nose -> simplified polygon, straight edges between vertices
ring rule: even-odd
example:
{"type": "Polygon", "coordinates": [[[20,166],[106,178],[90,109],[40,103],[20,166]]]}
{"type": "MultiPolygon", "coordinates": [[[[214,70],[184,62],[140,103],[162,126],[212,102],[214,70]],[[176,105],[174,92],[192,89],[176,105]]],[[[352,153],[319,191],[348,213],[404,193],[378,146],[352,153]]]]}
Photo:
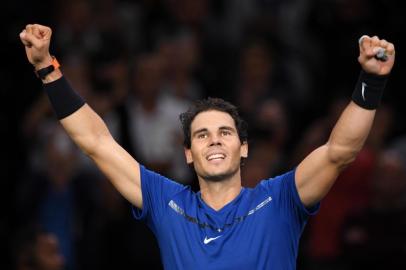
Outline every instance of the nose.
{"type": "Polygon", "coordinates": [[[217,134],[215,134],[210,137],[211,138],[210,142],[210,146],[217,146],[222,144],[221,141],[220,135],[219,137],[217,134]]]}

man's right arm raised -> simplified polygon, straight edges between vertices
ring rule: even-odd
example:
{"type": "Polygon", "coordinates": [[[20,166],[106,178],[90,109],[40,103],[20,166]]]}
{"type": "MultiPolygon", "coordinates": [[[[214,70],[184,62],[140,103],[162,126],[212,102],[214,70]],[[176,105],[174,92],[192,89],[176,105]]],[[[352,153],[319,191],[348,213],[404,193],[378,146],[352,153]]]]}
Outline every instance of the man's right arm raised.
{"type": "MultiPolygon", "coordinates": [[[[138,162],[114,140],[104,122],[97,113],[93,111],[89,105],[85,104],[73,112],[60,118],[60,122],[70,137],[78,146],[83,151],[91,158],[121,194],[136,207],[142,208],[142,198],[140,174],[140,170],[138,162]]],[[[37,71],[50,65],[53,60],[49,52],[49,47],[52,33],[51,28],[37,24],[26,25],[28,26],[20,33],[20,38],[25,47],[28,60],[37,71]]],[[[51,85],[57,85],[59,80],[62,80],[63,75],[59,69],[56,69],[41,79],[47,88],[51,85]]],[[[59,91],[63,96],[66,89],[49,89],[59,91]]],[[[54,110],[58,111],[57,105],[53,101],[54,110]]],[[[59,95],[58,99],[65,98],[59,95]]],[[[66,91],[74,91],[67,88],[66,91]]]]}

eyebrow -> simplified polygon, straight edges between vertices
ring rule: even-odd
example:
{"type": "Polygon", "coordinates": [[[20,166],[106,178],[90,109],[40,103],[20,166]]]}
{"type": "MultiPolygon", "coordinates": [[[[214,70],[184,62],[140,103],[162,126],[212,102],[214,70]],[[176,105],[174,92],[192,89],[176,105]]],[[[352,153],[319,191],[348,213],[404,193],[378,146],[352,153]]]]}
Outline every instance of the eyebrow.
{"type": "Polygon", "coordinates": [[[193,138],[196,134],[204,132],[207,132],[209,130],[206,128],[202,128],[197,130],[192,133],[192,136],[193,138]]]}
{"type": "MultiPolygon", "coordinates": [[[[218,130],[227,130],[232,132],[236,132],[236,129],[232,127],[228,126],[222,126],[218,128],[220,129],[218,130]]],[[[193,137],[197,134],[204,132],[208,132],[208,129],[206,128],[202,128],[197,130],[192,133],[192,137],[193,137]]]]}
{"type": "Polygon", "coordinates": [[[234,132],[236,131],[236,129],[232,127],[228,126],[222,126],[218,129],[222,130],[226,130],[234,132]]]}

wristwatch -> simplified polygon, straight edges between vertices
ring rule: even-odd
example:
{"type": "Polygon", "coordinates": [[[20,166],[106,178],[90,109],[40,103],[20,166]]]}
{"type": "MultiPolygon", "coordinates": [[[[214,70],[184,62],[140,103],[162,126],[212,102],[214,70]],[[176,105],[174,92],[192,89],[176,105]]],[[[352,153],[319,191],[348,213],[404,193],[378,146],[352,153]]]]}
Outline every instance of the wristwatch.
{"type": "Polygon", "coordinates": [[[56,58],[53,56],[52,55],[52,60],[51,65],[48,66],[44,68],[38,70],[34,70],[35,73],[38,78],[42,79],[42,80],[46,78],[46,76],[52,72],[60,67],[60,65],[56,58]]]}

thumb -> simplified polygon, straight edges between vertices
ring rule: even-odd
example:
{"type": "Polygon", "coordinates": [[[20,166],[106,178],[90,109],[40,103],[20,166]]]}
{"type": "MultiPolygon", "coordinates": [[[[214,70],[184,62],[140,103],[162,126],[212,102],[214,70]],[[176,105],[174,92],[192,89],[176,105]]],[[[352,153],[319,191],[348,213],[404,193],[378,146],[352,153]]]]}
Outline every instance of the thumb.
{"type": "Polygon", "coordinates": [[[20,34],[20,38],[22,42],[25,46],[30,47],[35,46],[33,47],[38,48],[40,47],[40,43],[38,39],[33,34],[29,33],[25,30],[23,30],[20,34]]]}

